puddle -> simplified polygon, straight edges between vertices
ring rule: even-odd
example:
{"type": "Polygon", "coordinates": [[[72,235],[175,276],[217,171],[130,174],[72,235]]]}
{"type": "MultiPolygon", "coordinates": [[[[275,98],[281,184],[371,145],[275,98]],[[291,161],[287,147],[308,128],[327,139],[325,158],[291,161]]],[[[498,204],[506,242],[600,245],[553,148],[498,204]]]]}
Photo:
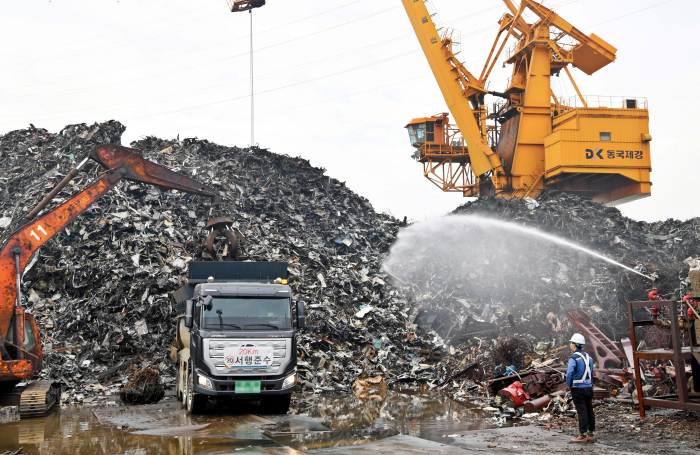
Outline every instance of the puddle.
{"type": "MultiPolygon", "coordinates": [[[[493,428],[493,423],[485,419],[489,415],[477,407],[461,404],[439,394],[421,394],[413,392],[390,392],[384,402],[369,401],[364,402],[351,395],[303,395],[303,400],[295,411],[319,420],[323,425],[337,431],[331,432],[340,438],[360,430],[356,437],[368,442],[382,438],[399,434],[408,435],[446,444],[451,435],[455,435],[470,431],[493,428]]],[[[279,425],[280,433],[270,433],[271,438],[301,450],[319,447],[314,440],[328,441],[333,436],[320,433],[312,433],[301,438],[285,438],[280,434],[285,429],[281,421],[279,425]]],[[[329,443],[325,446],[331,446],[335,444],[329,443]]]]}
{"type": "Polygon", "coordinates": [[[390,392],[385,402],[363,402],[351,395],[297,395],[296,406],[290,414],[282,416],[261,415],[256,403],[222,401],[213,403],[204,416],[189,416],[180,403],[171,398],[153,405],[104,407],[74,406],[55,409],[44,419],[12,420],[0,423],[0,451],[23,448],[24,452],[38,455],[88,453],[93,454],[122,453],[138,455],[163,454],[177,455],[239,453],[295,454],[301,451],[343,446],[351,453],[353,445],[382,440],[400,434],[412,436],[447,444],[451,435],[489,427],[482,411],[455,402],[439,395],[425,395],[390,392]]]}

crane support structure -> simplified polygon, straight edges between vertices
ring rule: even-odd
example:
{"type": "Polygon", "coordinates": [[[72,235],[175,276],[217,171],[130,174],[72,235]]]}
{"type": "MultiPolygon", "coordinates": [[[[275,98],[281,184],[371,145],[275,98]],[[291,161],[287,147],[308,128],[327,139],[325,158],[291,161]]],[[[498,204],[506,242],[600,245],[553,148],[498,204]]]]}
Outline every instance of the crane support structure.
{"type": "Polygon", "coordinates": [[[478,79],[464,64],[459,51],[459,33],[442,27],[428,0],[401,0],[458,131],[450,125],[447,114],[413,119],[407,126],[412,144],[418,150],[414,157],[424,165],[424,175],[444,191],[457,191],[466,196],[494,195],[509,198],[534,196],[544,191],[562,191],[573,192],[600,202],[616,205],[650,195],[650,140],[646,99],[633,97],[587,97],[582,95],[569,69],[569,64],[590,76],[616,60],[617,49],[594,34],[586,35],[550,9],[533,0],[521,0],[517,6],[512,0],[503,0],[508,11],[498,20],[499,30],[478,79]],[[504,92],[490,91],[488,78],[499,58],[513,67],[504,92]],[[552,89],[551,78],[560,76],[563,70],[578,96],[569,99],[557,98],[552,89]],[[524,15],[526,10],[534,14],[536,21],[529,24],[524,15]],[[498,102],[486,103],[487,94],[500,98],[498,102]],[[511,38],[517,41],[510,47],[506,46],[511,38]]]}
{"type": "Polygon", "coordinates": [[[450,111],[464,137],[470,154],[472,171],[478,176],[489,172],[502,173],[502,166],[497,154],[491,148],[481,133],[480,128],[475,119],[475,112],[470,105],[469,99],[474,97],[477,101],[477,110],[480,105],[477,99],[482,98],[487,92],[484,87],[456,58],[452,51],[452,41],[449,37],[441,38],[424,1],[402,0],[414,30],[450,111]]]}

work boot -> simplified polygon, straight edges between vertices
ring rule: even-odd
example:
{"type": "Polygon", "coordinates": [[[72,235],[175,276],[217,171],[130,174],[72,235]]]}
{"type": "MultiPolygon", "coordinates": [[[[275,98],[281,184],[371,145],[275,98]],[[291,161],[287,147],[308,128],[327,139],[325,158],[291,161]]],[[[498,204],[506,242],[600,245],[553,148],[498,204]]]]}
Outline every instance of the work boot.
{"type": "Polygon", "coordinates": [[[586,438],[586,442],[590,443],[594,443],[595,442],[595,438],[593,433],[588,433],[587,437],[586,438]]]}
{"type": "Polygon", "coordinates": [[[570,442],[575,443],[584,443],[588,442],[588,441],[587,437],[583,434],[579,434],[576,438],[571,439],[570,442]]]}

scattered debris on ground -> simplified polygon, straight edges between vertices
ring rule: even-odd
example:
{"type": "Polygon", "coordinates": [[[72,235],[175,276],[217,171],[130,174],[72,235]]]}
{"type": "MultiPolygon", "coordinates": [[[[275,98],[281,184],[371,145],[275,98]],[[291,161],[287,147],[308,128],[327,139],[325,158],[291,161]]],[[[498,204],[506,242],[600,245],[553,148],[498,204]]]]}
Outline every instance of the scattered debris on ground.
{"type": "Polygon", "coordinates": [[[165,396],[165,391],[161,383],[159,371],[155,366],[149,366],[135,373],[130,381],[120,390],[119,395],[122,401],[127,404],[148,404],[160,401],[165,396]]]}
{"type": "Polygon", "coordinates": [[[380,376],[370,377],[365,374],[361,374],[352,384],[352,391],[355,396],[362,400],[370,400],[383,401],[385,400],[388,388],[385,380],[380,376]]]}

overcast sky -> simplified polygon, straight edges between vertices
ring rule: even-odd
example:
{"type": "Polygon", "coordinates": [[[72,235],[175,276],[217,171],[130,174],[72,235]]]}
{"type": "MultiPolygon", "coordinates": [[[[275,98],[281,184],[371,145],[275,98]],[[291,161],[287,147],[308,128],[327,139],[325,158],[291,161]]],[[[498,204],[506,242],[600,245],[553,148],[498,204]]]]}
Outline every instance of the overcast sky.
{"type": "MultiPolygon", "coordinates": [[[[57,133],[66,124],[119,120],[127,126],[123,144],[148,135],[168,138],[200,137],[226,145],[250,145],[250,14],[229,12],[226,0],[1,0],[0,134],[33,124],[57,133]]],[[[422,166],[409,158],[412,152],[404,125],[413,118],[445,112],[447,108],[399,0],[272,0],[252,13],[255,68],[255,143],[274,152],[306,158],[371,201],[375,209],[418,220],[444,214],[467,200],[456,193],[443,193],[422,176],[422,166]]],[[[700,164],[696,154],[700,99],[695,84],[700,64],[699,39],[693,32],[700,12],[699,0],[549,0],[545,3],[582,31],[599,35],[618,49],[617,61],[590,77],[571,69],[583,94],[647,97],[649,101],[652,160],[652,197],[618,207],[628,216],[646,221],[700,216],[697,186],[700,164]]],[[[431,0],[443,24],[461,31],[463,56],[473,72],[479,73],[495,36],[496,22],[507,9],[501,0],[431,0]]],[[[489,89],[503,91],[511,69],[496,64],[489,89]]],[[[554,86],[556,95],[575,96],[573,88],[561,77],[554,86]]]]}

